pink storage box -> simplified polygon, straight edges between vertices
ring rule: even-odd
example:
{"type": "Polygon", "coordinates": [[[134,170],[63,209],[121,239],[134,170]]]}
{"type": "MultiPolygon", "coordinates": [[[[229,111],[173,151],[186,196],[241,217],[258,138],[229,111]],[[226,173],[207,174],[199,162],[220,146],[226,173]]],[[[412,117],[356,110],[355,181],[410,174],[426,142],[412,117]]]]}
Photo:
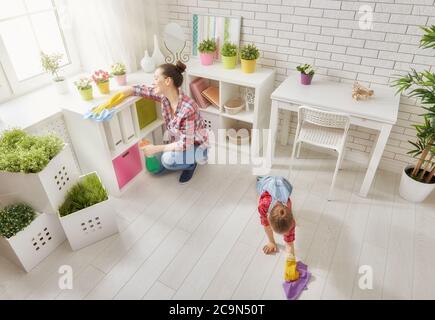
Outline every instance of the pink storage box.
{"type": "Polygon", "coordinates": [[[143,165],[138,145],[135,145],[115,159],[113,160],[113,164],[118,183],[119,188],[121,189],[138,174],[143,170],[143,165]]]}

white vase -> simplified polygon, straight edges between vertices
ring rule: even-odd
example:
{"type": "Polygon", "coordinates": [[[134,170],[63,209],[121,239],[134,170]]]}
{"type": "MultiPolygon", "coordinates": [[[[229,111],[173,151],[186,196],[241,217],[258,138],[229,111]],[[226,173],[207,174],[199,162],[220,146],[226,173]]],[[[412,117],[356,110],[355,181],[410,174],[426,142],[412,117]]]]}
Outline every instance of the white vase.
{"type": "Polygon", "coordinates": [[[165,63],[165,58],[161,51],[160,50],[158,42],[157,35],[154,35],[154,51],[152,57],[156,67],[157,67],[165,63]]]}
{"type": "Polygon", "coordinates": [[[147,50],[145,50],[144,56],[141,61],[141,66],[144,72],[149,73],[154,72],[155,68],[155,64],[153,59],[149,56],[149,54],[147,50]]]}
{"type": "Polygon", "coordinates": [[[408,176],[407,172],[411,171],[415,166],[408,165],[403,169],[399,189],[399,193],[401,197],[408,201],[412,202],[417,203],[424,201],[430,194],[435,188],[435,183],[423,183],[415,180],[408,176]]]}
{"type": "Polygon", "coordinates": [[[69,89],[68,88],[68,84],[66,80],[62,77],[63,78],[54,79],[53,83],[57,91],[57,93],[62,95],[68,93],[69,89]]]}

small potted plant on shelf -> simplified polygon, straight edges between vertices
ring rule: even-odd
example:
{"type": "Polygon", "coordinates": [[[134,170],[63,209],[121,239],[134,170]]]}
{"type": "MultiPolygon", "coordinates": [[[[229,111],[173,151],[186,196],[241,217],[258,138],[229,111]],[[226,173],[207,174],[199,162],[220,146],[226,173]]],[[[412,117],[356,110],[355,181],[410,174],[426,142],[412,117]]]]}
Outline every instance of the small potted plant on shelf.
{"type": "Polygon", "coordinates": [[[66,196],[58,211],[61,223],[67,238],[73,250],[82,248],[105,238],[118,232],[116,220],[116,213],[110,203],[110,199],[97,174],[94,172],[81,177],[77,183],[71,187],[66,196]]]}
{"type": "Polygon", "coordinates": [[[92,80],[88,78],[82,78],[77,81],[74,82],[74,83],[78,90],[83,100],[88,101],[93,99],[93,95],[92,80]]]}
{"type": "MultiPolygon", "coordinates": [[[[426,113],[422,114],[424,123],[413,125],[417,132],[417,141],[408,141],[415,148],[407,153],[411,155],[418,160],[416,165],[407,165],[402,172],[401,180],[399,190],[400,195],[405,199],[412,202],[422,202],[435,188],[435,72],[426,71],[418,72],[414,69],[406,75],[398,79],[394,80],[393,85],[398,88],[396,93],[404,93],[409,97],[418,99],[426,113]]],[[[420,42],[420,47],[424,49],[431,48],[435,49],[435,25],[428,27],[419,27],[423,30],[424,34],[420,42]]]]}
{"type": "Polygon", "coordinates": [[[19,129],[12,129],[3,132],[0,136],[0,194],[10,194],[17,193],[22,196],[22,201],[32,204],[33,207],[40,212],[51,213],[56,213],[56,210],[70,184],[78,178],[78,171],[71,153],[62,140],[55,135],[36,136],[30,135],[24,131],[19,129]]]}
{"type": "Polygon", "coordinates": [[[110,80],[109,82],[110,77],[111,77],[109,73],[103,70],[98,70],[94,72],[94,73],[91,77],[92,79],[96,84],[101,94],[109,94],[110,92],[110,80]]]}
{"type": "Polygon", "coordinates": [[[57,217],[53,215],[41,214],[37,213],[33,208],[26,204],[22,203],[16,203],[0,208],[0,251],[1,255],[18,265],[28,272],[46,257],[60,244],[66,239],[57,217]]]}
{"type": "Polygon", "coordinates": [[[300,65],[296,68],[301,74],[301,84],[306,85],[310,85],[315,72],[314,68],[309,64],[302,64],[304,65],[300,65]]]}
{"type": "Polygon", "coordinates": [[[260,55],[259,51],[257,48],[254,44],[249,44],[242,47],[240,52],[241,56],[241,63],[242,71],[246,73],[254,73],[256,70],[256,62],[260,55]]]}
{"type": "Polygon", "coordinates": [[[202,65],[209,65],[213,64],[214,57],[217,47],[216,41],[213,39],[205,39],[199,44],[198,49],[200,53],[200,58],[202,65]]]}
{"type": "Polygon", "coordinates": [[[44,71],[51,74],[53,78],[54,84],[59,94],[64,94],[68,92],[68,86],[65,78],[58,74],[60,68],[60,64],[64,54],[53,54],[49,55],[42,52],[40,54],[42,67],[44,71]]]}
{"type": "Polygon", "coordinates": [[[125,86],[127,81],[126,72],[126,66],[122,63],[118,63],[120,62],[113,64],[111,67],[111,75],[113,75],[119,86],[125,86]]]}
{"type": "Polygon", "coordinates": [[[236,67],[237,61],[237,47],[236,45],[229,42],[225,42],[222,47],[221,50],[222,62],[225,69],[233,69],[236,67]]]}

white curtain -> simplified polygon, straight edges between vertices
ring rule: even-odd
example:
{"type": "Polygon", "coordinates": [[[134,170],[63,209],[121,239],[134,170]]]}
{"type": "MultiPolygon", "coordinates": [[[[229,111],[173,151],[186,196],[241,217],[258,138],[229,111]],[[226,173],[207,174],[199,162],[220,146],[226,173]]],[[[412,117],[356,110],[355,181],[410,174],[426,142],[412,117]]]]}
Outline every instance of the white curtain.
{"type": "Polygon", "coordinates": [[[81,62],[83,70],[92,71],[100,68],[107,70],[115,62],[121,62],[125,63],[129,72],[137,70],[140,66],[140,61],[144,55],[144,51],[147,50],[152,53],[153,47],[153,34],[157,35],[159,39],[159,17],[158,0],[64,0],[67,25],[69,24],[73,32],[81,62]]]}

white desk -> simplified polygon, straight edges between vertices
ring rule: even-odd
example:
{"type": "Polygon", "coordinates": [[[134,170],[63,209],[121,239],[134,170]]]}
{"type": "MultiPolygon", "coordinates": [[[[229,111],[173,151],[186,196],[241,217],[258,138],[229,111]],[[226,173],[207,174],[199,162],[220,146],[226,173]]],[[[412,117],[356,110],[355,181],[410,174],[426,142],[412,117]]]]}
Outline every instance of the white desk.
{"type": "MultiPolygon", "coordinates": [[[[393,89],[386,87],[374,87],[375,95],[367,101],[354,101],[351,96],[352,88],[352,83],[342,83],[325,80],[314,77],[312,84],[307,86],[300,84],[300,78],[299,74],[294,74],[284,81],[271,95],[272,103],[269,142],[266,156],[268,160],[267,164],[270,169],[274,161],[275,144],[278,121],[278,113],[280,109],[297,112],[300,105],[312,106],[327,111],[332,111],[343,112],[349,114],[351,118],[351,124],[373,129],[380,131],[378,137],[376,144],[372,149],[368,166],[360,191],[360,195],[366,197],[368,193],[392,127],[397,121],[398,112],[400,100],[400,96],[395,94],[393,89]]],[[[286,118],[283,124],[281,140],[281,144],[287,144],[288,132],[290,119],[286,118]]]]}

